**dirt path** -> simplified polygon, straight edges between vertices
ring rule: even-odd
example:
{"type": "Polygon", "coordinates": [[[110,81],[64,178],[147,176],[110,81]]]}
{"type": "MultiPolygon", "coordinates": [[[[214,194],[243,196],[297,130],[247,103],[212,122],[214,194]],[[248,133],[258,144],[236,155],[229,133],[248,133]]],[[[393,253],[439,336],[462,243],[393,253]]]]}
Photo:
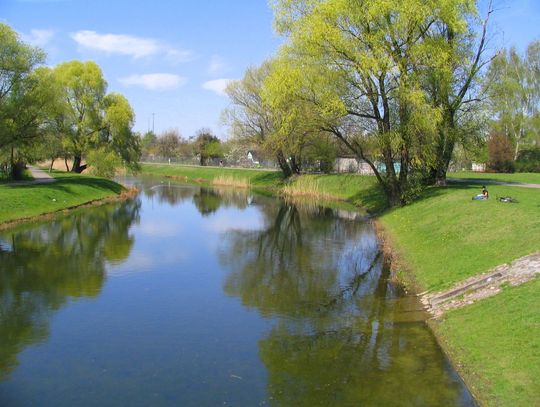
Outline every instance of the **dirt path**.
{"type": "Polygon", "coordinates": [[[33,180],[23,181],[14,182],[9,184],[10,186],[23,185],[42,184],[56,182],[56,179],[54,178],[48,173],[36,167],[32,166],[27,166],[32,175],[33,180]]]}
{"type": "Polygon", "coordinates": [[[540,274],[540,253],[536,253],[531,255],[520,258],[509,264],[500,265],[486,273],[472,277],[462,282],[443,292],[421,295],[421,300],[431,314],[437,317],[441,316],[446,311],[472,304],[476,301],[495,295],[502,291],[502,286],[508,284],[513,286],[517,286],[534,278],[536,274],[540,274]]]}
{"type": "Polygon", "coordinates": [[[510,182],[487,180],[476,179],[456,178],[449,178],[446,180],[450,183],[464,183],[484,185],[499,185],[517,187],[527,188],[540,189],[540,184],[536,184],[515,182],[510,182]]]}

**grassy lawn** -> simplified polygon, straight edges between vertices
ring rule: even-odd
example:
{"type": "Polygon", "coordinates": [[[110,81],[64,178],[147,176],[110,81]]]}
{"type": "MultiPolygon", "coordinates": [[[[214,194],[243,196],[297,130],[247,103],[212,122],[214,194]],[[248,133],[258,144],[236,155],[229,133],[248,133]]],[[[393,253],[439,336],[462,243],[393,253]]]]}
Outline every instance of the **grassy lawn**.
{"type": "Polygon", "coordinates": [[[425,193],[423,198],[405,207],[392,210],[382,215],[381,220],[388,230],[395,246],[412,270],[421,290],[438,290],[446,288],[461,280],[486,271],[496,266],[540,250],[540,190],[493,185],[488,188],[492,198],[485,201],[472,201],[471,197],[481,191],[478,185],[460,185],[443,188],[432,188],[425,193]],[[496,195],[510,195],[520,200],[517,204],[501,203],[494,199],[496,195]]]}
{"type": "Polygon", "coordinates": [[[243,179],[248,179],[251,185],[255,187],[274,187],[280,184],[283,178],[280,171],[266,170],[211,167],[190,166],[161,164],[142,164],[142,173],[163,176],[187,177],[189,181],[203,180],[207,182],[211,182],[215,178],[223,175],[243,179]]]}
{"type": "Polygon", "coordinates": [[[448,178],[456,178],[471,179],[483,181],[491,181],[514,182],[525,183],[540,184],[540,173],[514,173],[510,174],[496,173],[480,173],[476,172],[464,171],[465,172],[448,173],[448,178]]]}
{"type": "Polygon", "coordinates": [[[118,194],[122,191],[122,186],[110,180],[83,175],[68,173],[57,172],[52,175],[58,180],[54,184],[18,185],[0,184],[0,223],[56,211],[118,194]]]}
{"type": "Polygon", "coordinates": [[[482,404],[492,406],[540,406],[540,341],[538,337],[540,330],[540,277],[519,287],[506,288],[502,293],[462,309],[455,310],[445,315],[444,320],[436,325],[435,329],[445,343],[456,364],[460,365],[467,382],[482,404]]]}

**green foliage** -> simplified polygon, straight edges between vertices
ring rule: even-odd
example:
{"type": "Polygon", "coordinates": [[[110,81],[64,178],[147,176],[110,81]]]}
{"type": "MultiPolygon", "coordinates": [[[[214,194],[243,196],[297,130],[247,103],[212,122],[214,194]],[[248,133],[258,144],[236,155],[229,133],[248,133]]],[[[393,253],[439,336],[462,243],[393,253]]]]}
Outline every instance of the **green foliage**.
{"type": "MultiPolygon", "coordinates": [[[[288,37],[264,84],[264,101],[273,108],[286,112],[285,123],[292,129],[298,123],[307,122],[321,130],[333,134],[352,154],[376,167],[383,163],[388,172],[376,171],[376,175],[391,205],[406,204],[416,183],[415,179],[408,180],[409,173],[434,171],[445,175],[456,140],[458,124],[469,121],[458,114],[478,72],[478,61],[471,57],[476,11],[474,1],[394,1],[376,0],[359,3],[351,0],[279,0],[273,2],[278,30],[288,37]],[[393,170],[396,160],[400,166],[401,173],[393,170]],[[447,153],[440,158],[439,149],[447,153]]],[[[480,41],[478,48],[483,51],[484,42],[480,41]]]]}
{"type": "Polygon", "coordinates": [[[518,158],[521,146],[540,141],[540,69],[540,40],[530,42],[525,54],[521,57],[515,48],[499,53],[490,65],[487,77],[487,88],[489,93],[491,113],[497,118],[493,124],[494,129],[511,139],[514,145],[513,160],[518,158]]]}
{"type": "Polygon", "coordinates": [[[99,148],[101,149],[92,150],[88,153],[87,158],[87,162],[91,169],[91,173],[96,176],[101,177],[108,178],[112,178],[115,174],[117,168],[121,166],[121,162],[117,154],[113,151],[103,148],[99,148]]]}
{"type": "Polygon", "coordinates": [[[86,168],[80,164],[83,156],[95,149],[108,148],[115,153],[124,164],[132,169],[136,169],[138,160],[140,156],[140,147],[138,138],[134,135],[131,129],[134,121],[134,113],[126,98],[118,93],[106,94],[107,84],[98,65],[93,62],[72,61],[60,64],[54,68],[54,73],[57,80],[61,85],[63,98],[63,111],[58,117],[59,127],[64,137],[64,146],[74,157],[73,172],[79,172],[86,168]]]}
{"type": "Polygon", "coordinates": [[[199,155],[199,159],[200,165],[207,165],[207,158],[217,158],[223,156],[223,152],[221,148],[221,142],[217,137],[213,135],[210,129],[203,128],[198,130],[195,136],[194,142],[195,152],[199,155]]]}
{"type": "Polygon", "coordinates": [[[530,147],[526,149],[521,150],[518,155],[518,158],[515,163],[515,167],[517,172],[533,172],[540,173],[540,147],[530,147]]]}

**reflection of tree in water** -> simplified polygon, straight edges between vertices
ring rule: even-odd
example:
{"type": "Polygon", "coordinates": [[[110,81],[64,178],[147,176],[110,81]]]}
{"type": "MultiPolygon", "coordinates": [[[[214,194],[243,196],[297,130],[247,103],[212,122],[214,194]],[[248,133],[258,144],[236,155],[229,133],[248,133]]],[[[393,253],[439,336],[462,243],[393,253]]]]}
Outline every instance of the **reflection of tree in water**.
{"type": "Polygon", "coordinates": [[[220,187],[209,188],[192,185],[175,183],[170,181],[160,181],[158,184],[155,179],[142,180],[135,184],[140,189],[141,189],[146,197],[152,199],[156,196],[160,203],[167,203],[173,206],[191,199],[195,206],[203,216],[208,216],[214,213],[221,207],[232,207],[242,209],[249,205],[253,198],[248,191],[241,190],[230,188],[218,188],[220,187]]]}
{"type": "Polygon", "coordinates": [[[329,309],[328,304],[336,303],[345,287],[354,283],[357,275],[349,276],[341,270],[347,263],[354,262],[360,267],[370,268],[378,253],[374,240],[367,239],[364,243],[366,251],[360,251],[362,258],[355,255],[355,247],[348,238],[359,233],[359,226],[351,222],[335,219],[329,215],[329,210],[322,209],[314,216],[308,216],[293,205],[283,205],[277,208],[273,205],[260,207],[265,214],[267,228],[262,231],[230,231],[220,255],[223,264],[232,270],[227,279],[224,288],[227,294],[241,297],[245,305],[258,308],[265,315],[278,313],[293,316],[306,316],[329,309]],[[326,247],[329,242],[336,242],[340,247],[341,251],[326,247]]]}
{"type": "Polygon", "coordinates": [[[275,405],[442,405],[455,401],[458,396],[458,386],[443,368],[444,360],[429,332],[419,323],[413,320],[419,316],[402,308],[408,299],[400,299],[397,288],[388,281],[388,272],[383,263],[373,231],[364,224],[330,216],[331,210],[320,209],[309,216],[293,205],[283,205],[276,210],[271,207],[263,207],[267,227],[262,231],[240,231],[227,235],[220,254],[221,262],[231,270],[223,287],[227,294],[240,297],[244,305],[257,308],[263,315],[281,317],[267,336],[259,342],[260,355],[269,372],[268,391],[275,405]]]}
{"type": "Polygon", "coordinates": [[[93,297],[99,294],[105,278],[105,263],[110,262],[121,262],[127,258],[135,241],[129,233],[130,226],[139,218],[140,200],[132,200],[115,205],[108,205],[76,212],[69,216],[55,220],[34,228],[27,227],[0,235],[0,379],[15,367],[17,355],[26,345],[46,339],[48,335],[48,322],[53,311],[58,309],[70,298],[93,297]]]}

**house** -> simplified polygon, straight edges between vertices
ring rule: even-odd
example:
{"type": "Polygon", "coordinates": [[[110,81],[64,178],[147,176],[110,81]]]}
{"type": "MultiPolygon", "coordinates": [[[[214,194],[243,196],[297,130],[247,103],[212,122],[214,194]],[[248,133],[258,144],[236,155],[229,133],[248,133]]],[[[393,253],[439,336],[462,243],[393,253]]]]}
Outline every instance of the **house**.
{"type": "Polygon", "coordinates": [[[334,170],[339,173],[358,173],[364,175],[375,175],[372,169],[367,162],[351,157],[336,157],[334,170]]]}
{"type": "Polygon", "coordinates": [[[486,164],[484,163],[477,163],[473,162],[471,165],[471,170],[474,172],[485,172],[486,168],[486,164]]]}
{"type": "Polygon", "coordinates": [[[254,150],[249,150],[247,153],[247,161],[254,165],[260,165],[257,154],[254,150]]]}

